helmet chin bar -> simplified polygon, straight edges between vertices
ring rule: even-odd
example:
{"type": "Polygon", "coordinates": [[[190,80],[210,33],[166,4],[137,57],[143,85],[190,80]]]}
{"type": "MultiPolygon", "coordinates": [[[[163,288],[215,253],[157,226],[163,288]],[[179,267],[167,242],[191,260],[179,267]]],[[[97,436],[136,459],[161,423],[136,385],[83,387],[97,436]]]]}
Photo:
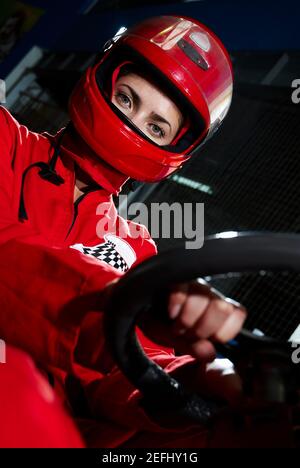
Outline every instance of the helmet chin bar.
{"type": "MultiPolygon", "coordinates": [[[[168,152],[183,153],[186,149],[191,147],[195,141],[195,136],[192,131],[187,131],[179,140],[176,145],[168,144],[170,145],[159,145],[154,141],[152,140],[143,132],[118,108],[107,98],[107,102],[118,117],[127,125],[131,128],[144,139],[152,144],[161,148],[168,152]]],[[[187,154],[188,156],[188,151],[187,154]]]]}

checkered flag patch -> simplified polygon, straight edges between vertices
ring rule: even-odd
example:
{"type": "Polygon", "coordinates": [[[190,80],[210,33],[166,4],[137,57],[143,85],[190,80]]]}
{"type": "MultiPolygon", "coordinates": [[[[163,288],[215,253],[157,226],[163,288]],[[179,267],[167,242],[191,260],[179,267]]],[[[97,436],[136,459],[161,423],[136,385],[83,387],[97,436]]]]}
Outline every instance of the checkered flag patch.
{"type": "Polygon", "coordinates": [[[84,245],[82,250],[84,254],[92,256],[109,264],[120,271],[125,272],[128,270],[128,266],[123,258],[117,251],[113,242],[108,240],[104,243],[93,247],[85,247],[84,245]]]}

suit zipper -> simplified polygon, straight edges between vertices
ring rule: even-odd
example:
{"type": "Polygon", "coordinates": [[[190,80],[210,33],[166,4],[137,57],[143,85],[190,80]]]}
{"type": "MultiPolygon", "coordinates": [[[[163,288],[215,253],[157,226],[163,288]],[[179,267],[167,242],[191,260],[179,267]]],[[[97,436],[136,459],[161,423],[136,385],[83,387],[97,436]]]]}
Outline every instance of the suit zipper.
{"type": "Polygon", "coordinates": [[[84,193],[74,202],[73,206],[74,212],[72,221],[66,236],[65,239],[66,240],[70,233],[73,227],[78,214],[78,206],[79,204],[82,200],[88,193],[84,193]]]}
{"type": "Polygon", "coordinates": [[[78,212],[78,207],[81,201],[88,195],[93,192],[97,191],[102,188],[100,187],[99,187],[92,189],[87,191],[87,192],[82,194],[74,203],[73,205],[74,209],[73,219],[66,236],[65,239],[65,241],[70,234],[70,233],[74,225],[77,218],[78,212]]]}

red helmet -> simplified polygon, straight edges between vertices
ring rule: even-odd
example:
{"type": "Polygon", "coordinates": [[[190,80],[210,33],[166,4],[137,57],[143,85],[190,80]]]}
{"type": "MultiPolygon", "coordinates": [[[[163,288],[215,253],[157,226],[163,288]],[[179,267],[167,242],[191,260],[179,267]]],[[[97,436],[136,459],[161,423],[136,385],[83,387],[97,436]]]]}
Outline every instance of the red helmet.
{"type": "Polygon", "coordinates": [[[104,46],[103,54],[96,64],[88,69],[75,88],[70,98],[69,105],[70,116],[76,130],[97,155],[120,172],[137,180],[148,182],[158,181],[168,176],[181,167],[218,128],[226,115],[231,104],[233,78],[230,58],[223,44],[207,27],[192,19],[174,16],[161,16],[148,19],[116,36],[104,46]],[[189,125],[171,145],[159,146],[138,129],[111,101],[107,83],[112,83],[116,70],[126,62],[134,63],[168,94],[188,118],[189,125]]]}

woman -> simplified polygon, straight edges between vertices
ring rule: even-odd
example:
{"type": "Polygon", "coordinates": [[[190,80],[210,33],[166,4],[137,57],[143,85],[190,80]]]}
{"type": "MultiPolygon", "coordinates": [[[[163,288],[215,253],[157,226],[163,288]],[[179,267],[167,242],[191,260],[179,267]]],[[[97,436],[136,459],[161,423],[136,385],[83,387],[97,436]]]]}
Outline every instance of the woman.
{"type": "MultiPolygon", "coordinates": [[[[69,107],[71,123],[54,136],[30,132],[14,120],[6,109],[0,109],[0,123],[2,147],[1,196],[1,298],[0,335],[7,343],[28,353],[42,370],[51,375],[56,393],[62,395],[76,417],[83,416],[80,425],[88,445],[107,447],[146,443],[138,437],[140,431],[164,434],[172,446],[182,442],[182,427],[172,430],[144,413],[139,404],[140,396],[116,368],[105,344],[102,331],[102,312],[106,298],[116,282],[128,269],[157,252],[146,228],[120,218],[111,197],[117,195],[128,178],[149,182],[162,180],[180,168],[218,128],[229,109],[232,93],[232,71],[229,57],[219,39],[204,26],[194,20],[171,16],[147,19],[108,43],[94,66],[88,69],[72,93],[69,107]]],[[[174,323],[172,331],[144,329],[152,338],[187,354],[176,358],[170,349],[165,350],[140,336],[149,355],[168,372],[189,380],[215,391],[219,384],[211,389],[203,363],[212,361],[215,356],[214,341],[226,342],[237,334],[245,319],[245,311],[220,298],[202,285],[184,284],[175,286],[169,297],[169,314],[174,323]],[[167,333],[168,340],[160,338],[167,333]]],[[[206,445],[204,439],[198,439],[201,428],[187,437],[188,444],[206,445]]],[[[228,390],[223,379],[224,387],[220,392],[231,398],[236,390],[235,385],[228,390]]]]}

